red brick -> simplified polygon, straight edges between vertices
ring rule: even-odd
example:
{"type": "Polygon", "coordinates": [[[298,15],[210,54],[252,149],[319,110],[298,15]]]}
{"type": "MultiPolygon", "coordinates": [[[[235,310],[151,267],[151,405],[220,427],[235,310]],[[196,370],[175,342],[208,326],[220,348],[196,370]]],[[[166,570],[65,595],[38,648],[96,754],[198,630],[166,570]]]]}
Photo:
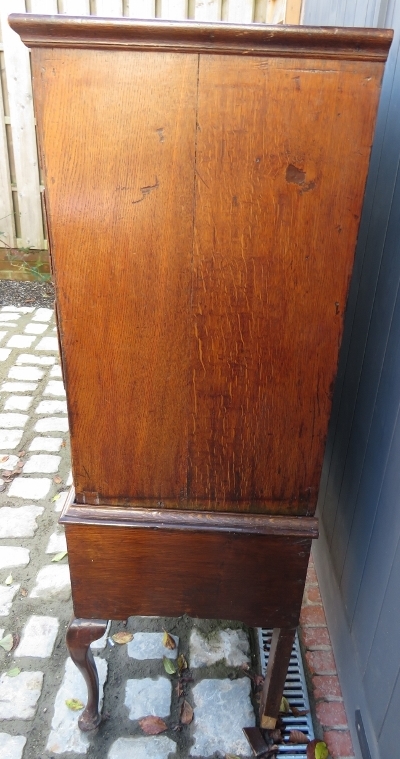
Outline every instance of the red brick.
{"type": "Polygon", "coordinates": [[[337,730],[329,731],[324,733],[324,740],[326,743],[332,759],[338,759],[341,757],[348,757],[349,759],[354,756],[354,751],[350,733],[348,730],[341,731],[337,730]]]}
{"type": "Polygon", "coordinates": [[[322,606],[303,606],[301,610],[300,618],[300,622],[301,626],[313,626],[311,627],[320,626],[326,626],[326,620],[324,611],[322,606]]]}
{"type": "Polygon", "coordinates": [[[342,694],[338,677],[335,675],[315,675],[312,679],[313,690],[314,698],[317,700],[322,698],[326,700],[341,698],[342,694]]]}
{"type": "Polygon", "coordinates": [[[316,714],[319,721],[324,727],[347,728],[347,716],[342,702],[318,702],[316,705],[316,714]]]}
{"type": "Polygon", "coordinates": [[[309,587],[306,587],[306,593],[305,593],[307,600],[309,603],[313,603],[322,604],[322,601],[320,593],[319,588],[318,586],[313,586],[309,587]]]}
{"type": "Polygon", "coordinates": [[[314,674],[324,674],[329,675],[336,674],[336,668],[333,654],[329,651],[306,651],[306,660],[310,671],[314,674]]]}
{"type": "Polygon", "coordinates": [[[305,627],[302,631],[302,635],[304,646],[309,649],[317,649],[321,647],[331,647],[330,637],[327,627],[305,627]]]}
{"type": "Polygon", "coordinates": [[[311,584],[316,584],[318,583],[318,579],[316,573],[314,565],[310,562],[307,573],[306,584],[313,583],[311,584]]]}

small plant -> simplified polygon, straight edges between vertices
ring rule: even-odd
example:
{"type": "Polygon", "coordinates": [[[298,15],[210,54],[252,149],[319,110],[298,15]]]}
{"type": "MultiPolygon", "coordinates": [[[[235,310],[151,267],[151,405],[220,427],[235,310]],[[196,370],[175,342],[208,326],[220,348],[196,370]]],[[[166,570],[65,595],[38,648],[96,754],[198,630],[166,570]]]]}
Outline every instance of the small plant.
{"type": "MultiPolygon", "coordinates": [[[[40,253],[35,262],[29,261],[26,257],[32,255],[32,248],[20,248],[17,250],[12,248],[3,240],[3,244],[8,250],[6,258],[14,268],[33,277],[34,281],[45,282],[51,281],[51,274],[42,270],[48,265],[42,258],[40,253]]],[[[0,232],[0,237],[5,234],[4,232],[0,232]]]]}

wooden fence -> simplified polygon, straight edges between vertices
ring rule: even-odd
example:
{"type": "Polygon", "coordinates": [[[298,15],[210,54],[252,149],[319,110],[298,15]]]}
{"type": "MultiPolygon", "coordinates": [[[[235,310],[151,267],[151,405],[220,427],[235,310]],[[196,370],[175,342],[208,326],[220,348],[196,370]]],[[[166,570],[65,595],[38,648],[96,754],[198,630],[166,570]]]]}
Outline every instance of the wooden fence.
{"type": "MultiPolygon", "coordinates": [[[[31,83],[30,54],[17,35],[8,27],[7,18],[11,12],[28,12],[46,14],[92,15],[109,17],[122,16],[138,18],[195,19],[201,21],[226,21],[240,23],[300,23],[301,0],[0,0],[0,64],[1,71],[0,110],[0,248],[7,249],[0,252],[0,260],[6,258],[6,250],[26,249],[41,251],[47,250],[42,199],[43,185],[38,158],[31,83]]],[[[0,264],[0,270],[6,268],[0,264]]]]}

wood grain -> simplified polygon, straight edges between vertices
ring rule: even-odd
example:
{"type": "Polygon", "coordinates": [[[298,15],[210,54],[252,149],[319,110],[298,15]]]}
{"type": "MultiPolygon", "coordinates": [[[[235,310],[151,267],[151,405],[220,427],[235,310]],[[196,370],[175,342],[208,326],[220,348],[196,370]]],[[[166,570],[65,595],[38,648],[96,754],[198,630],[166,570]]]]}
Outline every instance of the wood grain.
{"type": "Polygon", "coordinates": [[[252,626],[262,626],[267,622],[273,626],[297,626],[311,543],[310,539],[257,535],[200,533],[166,529],[131,529],[126,527],[92,526],[81,524],[65,524],[73,598],[74,612],[77,617],[124,619],[131,615],[179,616],[183,614],[205,618],[238,619],[252,626]]]}
{"type": "Polygon", "coordinates": [[[236,24],[187,22],[154,20],[150,22],[126,19],[108,19],[66,16],[55,19],[31,14],[10,14],[9,25],[18,32],[28,47],[75,47],[110,49],[125,48],[146,50],[219,53],[237,55],[250,55],[316,58],[322,59],[373,60],[385,62],[394,31],[387,29],[287,26],[259,24],[240,25],[236,24]]]}
{"type": "Polygon", "coordinates": [[[61,350],[68,398],[74,478],[79,503],[156,506],[179,509],[300,515],[313,514],[315,509],[349,281],[353,259],[382,72],[381,63],[295,59],[246,57],[162,52],[34,49],[32,53],[57,297],[61,350]]]}
{"type": "Polygon", "coordinates": [[[336,62],[328,71],[301,63],[213,56],[201,56],[199,78],[198,130],[196,148],[196,199],[193,294],[194,330],[191,359],[193,424],[189,426],[189,496],[194,504],[232,510],[236,500],[243,509],[298,513],[312,513],[315,509],[348,287],[353,260],[379,90],[379,65],[336,62]]]}
{"type": "Polygon", "coordinates": [[[49,224],[52,231],[52,256],[57,297],[60,336],[68,400],[75,490],[98,491],[103,494],[176,499],[185,496],[187,459],[188,374],[188,313],[190,305],[190,266],[193,219],[193,156],[197,62],[196,56],[168,54],[163,58],[161,73],[151,54],[120,52],[108,53],[77,51],[33,51],[43,162],[47,178],[46,199],[49,224]],[[117,71],[118,87],[114,86],[117,71]]]}

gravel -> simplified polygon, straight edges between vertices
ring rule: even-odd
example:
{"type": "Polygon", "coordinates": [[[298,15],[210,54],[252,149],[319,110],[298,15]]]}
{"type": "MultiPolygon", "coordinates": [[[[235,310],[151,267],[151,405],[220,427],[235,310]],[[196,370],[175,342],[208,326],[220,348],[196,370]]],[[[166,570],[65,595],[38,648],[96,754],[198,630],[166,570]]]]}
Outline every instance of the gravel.
{"type": "Polygon", "coordinates": [[[12,306],[21,307],[25,306],[38,307],[53,307],[54,295],[54,288],[52,282],[45,282],[47,283],[24,281],[4,280],[0,280],[0,306],[12,306]]]}

